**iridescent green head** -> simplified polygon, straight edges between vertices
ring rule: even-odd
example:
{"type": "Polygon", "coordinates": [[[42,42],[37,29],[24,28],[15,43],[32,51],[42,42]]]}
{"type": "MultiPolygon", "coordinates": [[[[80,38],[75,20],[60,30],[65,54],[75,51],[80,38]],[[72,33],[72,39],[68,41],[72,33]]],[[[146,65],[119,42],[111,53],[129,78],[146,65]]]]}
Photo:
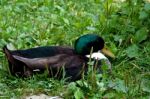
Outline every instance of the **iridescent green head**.
{"type": "Polygon", "coordinates": [[[87,34],[85,35],[84,35],[80,37],[75,41],[75,45],[74,45],[76,53],[81,55],[85,55],[90,54],[92,46],[93,48],[93,52],[96,52],[104,48],[104,40],[102,38],[95,34],[87,34]]]}

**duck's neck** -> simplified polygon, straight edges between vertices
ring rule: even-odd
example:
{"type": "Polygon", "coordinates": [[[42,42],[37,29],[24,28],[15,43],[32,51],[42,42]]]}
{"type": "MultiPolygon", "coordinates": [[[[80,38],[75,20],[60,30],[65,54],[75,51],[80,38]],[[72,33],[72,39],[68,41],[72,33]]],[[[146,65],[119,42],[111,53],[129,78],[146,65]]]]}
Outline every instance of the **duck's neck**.
{"type": "Polygon", "coordinates": [[[90,55],[91,54],[87,55],[86,56],[86,57],[94,59],[103,60],[101,59],[106,59],[108,58],[99,51],[97,52],[95,52],[90,55]]]}

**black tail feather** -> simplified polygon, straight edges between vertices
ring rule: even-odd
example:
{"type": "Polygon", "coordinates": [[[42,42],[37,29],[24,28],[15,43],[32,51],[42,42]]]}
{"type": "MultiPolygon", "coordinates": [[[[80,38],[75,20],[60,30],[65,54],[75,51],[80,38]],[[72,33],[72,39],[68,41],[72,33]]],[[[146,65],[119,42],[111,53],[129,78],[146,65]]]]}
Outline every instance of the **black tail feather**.
{"type": "Polygon", "coordinates": [[[30,76],[32,72],[29,74],[25,74],[29,72],[29,70],[24,71],[25,68],[29,69],[27,67],[23,67],[26,65],[24,63],[19,60],[15,59],[12,53],[7,47],[8,46],[4,46],[3,49],[4,54],[5,54],[9,64],[9,69],[11,74],[15,76],[17,75],[18,76],[22,77],[26,76],[30,76]]]}
{"type": "Polygon", "coordinates": [[[10,50],[8,49],[6,45],[3,47],[3,52],[4,52],[9,62],[14,63],[14,59],[13,55],[12,55],[10,50]]]}

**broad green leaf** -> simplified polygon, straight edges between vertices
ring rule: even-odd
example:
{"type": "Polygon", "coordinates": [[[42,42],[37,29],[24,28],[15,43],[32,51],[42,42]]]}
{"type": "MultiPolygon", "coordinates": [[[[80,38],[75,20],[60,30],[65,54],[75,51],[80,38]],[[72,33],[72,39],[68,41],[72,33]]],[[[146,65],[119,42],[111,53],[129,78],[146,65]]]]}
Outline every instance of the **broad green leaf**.
{"type": "Polygon", "coordinates": [[[48,7],[44,6],[43,6],[39,8],[40,11],[47,12],[49,11],[48,7]]]}
{"type": "Polygon", "coordinates": [[[111,43],[110,50],[114,53],[116,53],[118,49],[117,48],[115,44],[113,43],[111,43]]]}
{"type": "Polygon", "coordinates": [[[68,26],[69,24],[69,20],[65,18],[63,18],[63,20],[68,26]]]}
{"type": "Polygon", "coordinates": [[[115,97],[115,93],[108,93],[103,96],[107,99],[113,99],[115,97]]]}
{"type": "Polygon", "coordinates": [[[8,43],[3,39],[0,39],[0,47],[2,47],[8,43]]]}
{"type": "Polygon", "coordinates": [[[146,11],[150,11],[150,3],[146,3],[144,7],[144,8],[146,11]]]}
{"type": "Polygon", "coordinates": [[[127,91],[127,89],[123,80],[119,79],[117,79],[115,83],[115,87],[112,89],[114,89],[119,92],[123,92],[126,93],[127,91]]]}
{"type": "Polygon", "coordinates": [[[135,37],[136,42],[140,43],[141,42],[147,38],[148,36],[148,32],[147,28],[142,28],[136,32],[135,37]]]}
{"type": "Polygon", "coordinates": [[[139,11],[139,19],[144,19],[148,17],[148,15],[145,11],[141,11],[140,13],[139,11]]]}
{"type": "Polygon", "coordinates": [[[150,80],[146,79],[143,79],[141,85],[142,90],[146,92],[149,92],[150,94],[150,80]]]}
{"type": "Polygon", "coordinates": [[[75,98],[76,99],[83,99],[84,97],[83,92],[78,88],[74,94],[75,98]]]}
{"type": "Polygon", "coordinates": [[[121,35],[115,35],[113,36],[115,41],[120,41],[122,39],[121,35]]]}
{"type": "Polygon", "coordinates": [[[134,45],[129,46],[126,50],[126,53],[128,57],[133,58],[140,56],[139,55],[139,50],[138,46],[134,44],[134,45]]]}
{"type": "Polygon", "coordinates": [[[58,5],[55,5],[56,8],[62,12],[66,11],[64,9],[64,8],[58,5]]]}
{"type": "Polygon", "coordinates": [[[77,90],[76,84],[77,83],[73,82],[69,84],[68,87],[69,91],[73,91],[73,92],[77,90]]]}

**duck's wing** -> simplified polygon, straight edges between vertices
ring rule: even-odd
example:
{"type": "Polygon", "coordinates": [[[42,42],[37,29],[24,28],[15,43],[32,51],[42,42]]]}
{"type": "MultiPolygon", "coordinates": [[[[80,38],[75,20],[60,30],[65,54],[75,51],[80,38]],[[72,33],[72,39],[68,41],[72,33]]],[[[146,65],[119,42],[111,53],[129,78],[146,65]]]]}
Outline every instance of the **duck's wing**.
{"type": "Polygon", "coordinates": [[[48,57],[34,58],[28,58],[20,56],[14,55],[13,56],[15,59],[20,61],[27,65],[28,67],[34,70],[35,69],[45,69],[49,67],[55,67],[55,65],[53,64],[60,63],[61,65],[62,61],[62,58],[64,58],[68,56],[64,54],[61,54],[59,55],[48,57]]]}
{"type": "Polygon", "coordinates": [[[49,57],[54,56],[60,54],[67,54],[71,55],[75,53],[74,49],[68,47],[54,46],[43,46],[45,47],[30,48],[31,49],[19,50],[11,51],[13,55],[16,55],[28,58],[34,58],[49,57]]]}
{"type": "Polygon", "coordinates": [[[51,74],[53,75],[57,75],[59,72],[59,76],[62,77],[62,70],[64,67],[65,73],[65,77],[71,77],[72,80],[79,79],[81,75],[80,75],[84,68],[83,67],[86,62],[81,56],[75,55],[69,56],[71,55],[64,54],[60,54],[52,57],[36,58],[27,58],[15,55],[12,56],[15,58],[15,59],[20,61],[27,65],[27,67],[31,68],[33,71],[37,69],[42,70],[49,70],[50,76],[51,74]]]}
{"type": "Polygon", "coordinates": [[[35,58],[28,58],[15,55],[13,55],[13,58],[24,63],[25,64],[30,68],[35,69],[42,69],[51,68],[55,68],[60,67],[64,65],[66,69],[67,68],[74,67],[81,65],[84,61],[83,59],[76,55],[73,55],[71,56],[67,54],[60,54],[58,55],[53,56],[49,57],[35,58]]]}

